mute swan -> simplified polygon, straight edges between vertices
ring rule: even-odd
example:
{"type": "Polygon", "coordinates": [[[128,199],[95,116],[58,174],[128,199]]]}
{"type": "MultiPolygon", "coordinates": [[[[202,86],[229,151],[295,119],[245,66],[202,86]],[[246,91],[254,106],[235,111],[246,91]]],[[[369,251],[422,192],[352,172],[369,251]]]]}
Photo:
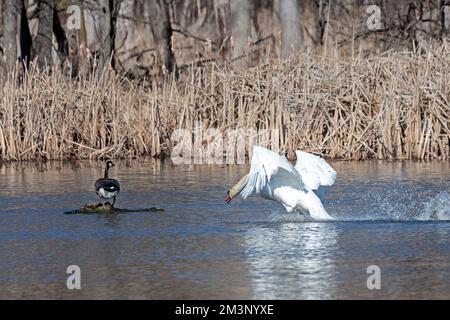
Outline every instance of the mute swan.
{"type": "Polygon", "coordinates": [[[336,172],[325,160],[318,156],[298,150],[296,151],[297,161],[295,167],[283,156],[260,146],[254,146],[250,172],[242,178],[228,192],[224,202],[228,203],[239,194],[245,199],[254,192],[264,198],[281,202],[287,211],[291,212],[295,209],[299,209],[309,214],[312,219],[319,220],[334,220],[325,210],[319,198],[314,192],[321,186],[330,186],[334,184],[336,177],[336,172]]]}
{"type": "Polygon", "coordinates": [[[113,166],[115,166],[112,161],[107,161],[104,173],[104,178],[98,179],[95,183],[96,194],[102,199],[113,199],[112,208],[116,200],[116,196],[120,191],[120,185],[118,181],[114,179],[109,178],[108,175],[109,169],[113,166]]]}

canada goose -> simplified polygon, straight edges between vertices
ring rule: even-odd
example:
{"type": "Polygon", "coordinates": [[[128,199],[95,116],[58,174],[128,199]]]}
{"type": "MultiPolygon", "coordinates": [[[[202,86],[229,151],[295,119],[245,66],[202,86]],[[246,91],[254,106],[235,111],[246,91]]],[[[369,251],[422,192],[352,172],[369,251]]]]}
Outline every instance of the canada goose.
{"type": "Polygon", "coordinates": [[[323,158],[301,151],[296,151],[297,161],[295,167],[284,157],[263,147],[255,146],[253,150],[250,172],[246,175],[228,191],[225,201],[228,204],[236,195],[240,194],[244,199],[254,192],[264,198],[281,202],[287,211],[291,212],[295,209],[299,209],[307,212],[314,220],[333,220],[331,216],[325,210],[319,198],[314,192],[321,186],[330,186],[334,184],[336,177],[336,172],[323,158]]]}
{"type": "Polygon", "coordinates": [[[111,161],[107,161],[104,173],[104,178],[98,179],[95,183],[96,194],[102,199],[113,199],[112,208],[116,200],[116,196],[120,191],[120,185],[118,181],[114,179],[110,179],[108,176],[108,172],[111,167],[116,165],[111,161]]]}

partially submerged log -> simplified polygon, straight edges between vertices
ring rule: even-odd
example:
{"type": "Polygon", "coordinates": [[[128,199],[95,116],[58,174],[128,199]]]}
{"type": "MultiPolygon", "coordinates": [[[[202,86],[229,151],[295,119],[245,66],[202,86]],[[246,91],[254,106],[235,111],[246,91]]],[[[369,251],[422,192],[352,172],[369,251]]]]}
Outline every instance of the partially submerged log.
{"type": "Polygon", "coordinates": [[[164,211],[164,209],[155,207],[140,209],[133,209],[115,208],[109,203],[102,204],[101,202],[97,204],[87,204],[79,209],[74,210],[64,213],[67,214],[116,214],[120,213],[143,212],[157,212],[164,211]]]}

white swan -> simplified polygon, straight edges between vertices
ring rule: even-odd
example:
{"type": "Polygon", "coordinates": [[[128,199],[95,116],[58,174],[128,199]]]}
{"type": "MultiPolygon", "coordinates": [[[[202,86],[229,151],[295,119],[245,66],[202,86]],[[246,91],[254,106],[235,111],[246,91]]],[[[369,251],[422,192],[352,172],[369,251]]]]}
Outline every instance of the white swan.
{"type": "Polygon", "coordinates": [[[330,186],[334,184],[336,177],[336,172],[325,160],[318,156],[298,150],[296,151],[297,161],[295,167],[284,157],[274,152],[262,147],[254,146],[250,172],[229,190],[225,202],[229,203],[233,198],[239,194],[245,199],[254,192],[264,198],[281,202],[289,213],[298,209],[309,214],[312,219],[319,220],[334,220],[325,210],[319,198],[314,192],[321,186],[330,186]]]}

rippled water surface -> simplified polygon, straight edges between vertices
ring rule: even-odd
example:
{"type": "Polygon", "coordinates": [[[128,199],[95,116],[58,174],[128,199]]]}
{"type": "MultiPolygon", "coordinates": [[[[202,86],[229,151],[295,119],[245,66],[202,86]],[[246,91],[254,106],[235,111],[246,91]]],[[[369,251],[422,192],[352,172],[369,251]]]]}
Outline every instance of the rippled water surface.
{"type": "Polygon", "coordinates": [[[336,185],[328,189],[323,198],[324,206],[337,221],[326,223],[303,222],[299,214],[286,214],[280,204],[255,197],[246,200],[236,199],[229,205],[223,204],[224,192],[248,170],[248,166],[178,166],[150,161],[121,161],[112,170],[111,175],[121,181],[122,189],[116,205],[122,208],[143,208],[155,206],[165,208],[165,212],[83,215],[69,215],[63,213],[97,201],[93,189],[94,180],[102,174],[101,162],[5,164],[0,166],[0,298],[129,298],[278,299],[419,298],[450,298],[450,180],[450,162],[415,163],[361,162],[332,162],[338,174],[336,185]],[[77,264],[81,269],[81,290],[69,291],[66,286],[66,267],[77,264]],[[375,264],[381,269],[381,290],[367,290],[367,268],[375,264]]]}

